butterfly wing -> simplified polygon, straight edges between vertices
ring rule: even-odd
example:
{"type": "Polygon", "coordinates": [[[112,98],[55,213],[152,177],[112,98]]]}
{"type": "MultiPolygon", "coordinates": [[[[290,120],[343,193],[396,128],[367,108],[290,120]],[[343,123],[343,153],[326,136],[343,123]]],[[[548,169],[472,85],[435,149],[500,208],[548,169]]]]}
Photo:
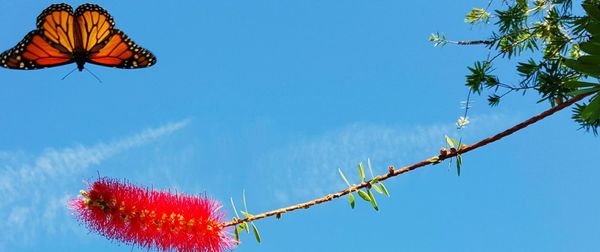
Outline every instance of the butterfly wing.
{"type": "Polygon", "coordinates": [[[156,58],[151,52],[139,46],[130,39],[120,30],[114,29],[114,32],[104,47],[103,47],[96,53],[90,55],[89,60],[90,63],[106,66],[120,68],[142,68],[151,66],[156,63],[156,58]]]}
{"type": "Polygon", "coordinates": [[[74,19],[72,7],[67,4],[53,4],[44,10],[37,18],[37,25],[38,29],[51,44],[59,50],[64,52],[73,53],[77,45],[77,35],[75,29],[75,19],[74,19]]]}
{"type": "Polygon", "coordinates": [[[89,52],[96,52],[108,42],[108,38],[112,35],[114,26],[114,21],[111,15],[106,10],[99,6],[94,4],[82,4],[75,10],[76,26],[76,31],[80,40],[79,44],[81,51],[89,52]]]}
{"type": "Polygon", "coordinates": [[[147,67],[155,64],[156,59],[152,53],[136,44],[121,31],[114,28],[114,21],[108,12],[98,5],[92,4],[85,4],[78,7],[74,14],[76,18],[78,29],[76,29],[81,35],[82,42],[81,43],[82,47],[88,54],[87,62],[105,66],[121,68],[138,68],[147,67]]]}
{"type": "Polygon", "coordinates": [[[66,4],[53,4],[47,8],[38,16],[37,23],[38,29],[30,32],[14,47],[0,54],[0,66],[15,69],[37,69],[67,64],[73,62],[72,55],[75,43],[73,24],[72,8],[66,4]]]}

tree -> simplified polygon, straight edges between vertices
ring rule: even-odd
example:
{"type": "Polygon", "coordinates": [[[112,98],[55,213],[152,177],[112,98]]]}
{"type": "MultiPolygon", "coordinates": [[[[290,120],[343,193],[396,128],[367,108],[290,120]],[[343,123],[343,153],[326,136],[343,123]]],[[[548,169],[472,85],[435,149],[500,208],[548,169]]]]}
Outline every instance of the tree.
{"type": "MultiPolygon", "coordinates": [[[[443,34],[433,34],[429,39],[436,45],[454,44],[459,45],[484,45],[491,51],[486,59],[475,62],[469,69],[470,73],[466,78],[466,84],[471,92],[479,95],[485,91],[489,92],[488,101],[491,106],[499,105],[501,98],[511,93],[520,92],[524,93],[530,90],[537,92],[540,96],[539,102],[548,102],[552,107],[580,93],[598,91],[598,83],[580,82],[579,80],[599,77],[597,67],[600,62],[597,56],[599,45],[598,40],[600,16],[598,1],[586,0],[581,5],[587,15],[579,15],[571,0],[501,1],[497,10],[488,11],[496,3],[491,0],[485,8],[474,8],[465,16],[465,22],[475,25],[492,25],[495,29],[488,39],[473,41],[448,41],[443,34]],[[493,74],[495,60],[503,57],[516,61],[515,69],[521,80],[517,83],[504,83],[498,76],[493,74]]],[[[600,100],[596,93],[589,103],[577,104],[573,112],[573,119],[585,129],[597,134],[600,123],[600,100]]]]}

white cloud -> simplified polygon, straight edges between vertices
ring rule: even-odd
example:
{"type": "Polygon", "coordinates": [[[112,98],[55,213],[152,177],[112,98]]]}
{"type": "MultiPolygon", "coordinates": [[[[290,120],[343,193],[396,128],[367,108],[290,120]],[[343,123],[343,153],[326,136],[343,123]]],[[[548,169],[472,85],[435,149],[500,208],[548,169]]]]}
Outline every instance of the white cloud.
{"type": "Polygon", "coordinates": [[[36,157],[31,157],[22,152],[0,152],[0,200],[0,221],[0,230],[6,230],[10,228],[11,232],[0,232],[0,249],[4,243],[18,242],[23,243],[35,236],[36,232],[44,231],[51,234],[66,227],[62,225],[54,225],[58,223],[65,223],[60,219],[69,216],[65,207],[70,193],[66,188],[69,182],[81,183],[77,174],[84,172],[89,168],[125,151],[148,143],[159,138],[166,136],[187,126],[190,120],[186,120],[167,124],[157,128],[150,128],[128,137],[106,143],[101,143],[91,146],[78,145],[61,149],[48,148],[36,157]]]}
{"type": "MultiPolygon", "coordinates": [[[[455,136],[459,134],[453,121],[448,123],[424,126],[415,126],[381,125],[366,123],[355,123],[340,129],[329,132],[315,138],[300,139],[285,146],[278,146],[258,163],[263,176],[269,180],[268,184],[273,186],[273,197],[283,204],[287,204],[322,196],[345,187],[337,171],[338,167],[345,171],[347,176],[356,174],[357,165],[361,162],[366,162],[370,158],[376,173],[384,173],[389,165],[403,166],[423,159],[433,155],[444,145],[444,135],[455,136]]],[[[508,126],[517,119],[495,114],[497,115],[473,116],[468,128],[461,130],[462,137],[467,142],[472,142],[503,127],[508,126]]]]}

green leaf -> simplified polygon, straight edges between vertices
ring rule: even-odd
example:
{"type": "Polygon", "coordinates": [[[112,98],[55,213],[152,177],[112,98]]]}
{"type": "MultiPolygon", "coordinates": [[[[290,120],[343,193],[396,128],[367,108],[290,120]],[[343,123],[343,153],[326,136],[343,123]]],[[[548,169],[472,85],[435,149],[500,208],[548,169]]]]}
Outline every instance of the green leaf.
{"type": "Polygon", "coordinates": [[[457,166],[457,173],[459,177],[461,173],[462,159],[462,155],[459,154],[456,156],[457,160],[456,164],[457,166]]]}
{"type": "Polygon", "coordinates": [[[380,178],[381,177],[377,176],[373,178],[368,182],[372,185],[375,184],[379,182],[380,178]]]}
{"type": "Polygon", "coordinates": [[[367,161],[368,167],[370,172],[371,178],[374,178],[374,174],[372,168],[370,160],[370,158],[368,158],[367,161]]]}
{"type": "Polygon", "coordinates": [[[365,175],[364,168],[362,162],[358,165],[359,175],[362,183],[363,182],[365,181],[365,175]]]}
{"type": "Polygon", "coordinates": [[[349,197],[349,201],[352,209],[356,208],[355,207],[355,199],[352,193],[350,193],[348,197],[349,197]]]}
{"type": "Polygon", "coordinates": [[[237,226],[234,230],[235,240],[236,244],[237,244],[241,243],[239,241],[239,231],[240,233],[239,227],[241,226],[237,226]]]}
{"type": "Polygon", "coordinates": [[[255,224],[253,223],[251,223],[251,224],[253,231],[254,234],[257,242],[260,243],[261,243],[261,238],[257,228],[255,224]]]}
{"type": "Polygon", "coordinates": [[[566,95],[574,96],[582,94],[590,93],[600,91],[600,86],[591,88],[583,89],[582,89],[570,92],[566,95]]]}
{"type": "MultiPolygon", "coordinates": [[[[589,75],[596,78],[600,78],[600,66],[596,66],[588,64],[578,61],[570,59],[566,59],[564,62],[565,65],[571,68],[584,74],[589,75]]],[[[580,59],[584,57],[583,55],[580,59]]]]}
{"type": "Polygon", "coordinates": [[[382,194],[383,194],[383,192],[379,187],[377,184],[372,184],[371,186],[377,193],[382,194]]]}
{"type": "Polygon", "coordinates": [[[370,190],[367,190],[368,196],[370,199],[371,204],[376,211],[378,211],[379,210],[374,196],[370,190]]]}
{"type": "Polygon", "coordinates": [[[473,24],[479,21],[486,22],[488,21],[490,17],[490,13],[481,8],[473,8],[466,16],[464,20],[465,22],[473,24]]]}
{"type": "Polygon", "coordinates": [[[247,213],[249,212],[244,211],[240,211],[242,214],[243,215],[247,218],[253,217],[254,215],[247,213]]]}
{"type": "Polygon", "coordinates": [[[238,228],[240,232],[244,230],[248,233],[249,233],[249,231],[248,224],[246,222],[242,222],[244,223],[239,224],[238,228]]]}
{"type": "Polygon", "coordinates": [[[572,89],[578,89],[584,87],[593,87],[600,86],[600,84],[596,83],[592,83],[579,81],[568,81],[564,83],[565,86],[572,89]]]}
{"type": "Polygon", "coordinates": [[[370,202],[370,198],[367,193],[366,193],[362,190],[358,190],[357,192],[360,197],[364,200],[370,202]]]}
{"type": "Polygon", "coordinates": [[[500,102],[501,97],[495,94],[491,94],[493,95],[489,95],[487,101],[488,99],[488,104],[491,106],[497,106],[500,102]]]}
{"type": "Polygon", "coordinates": [[[452,139],[446,135],[445,136],[446,144],[451,148],[455,148],[453,139],[452,139]]]}
{"type": "Polygon", "coordinates": [[[339,173],[340,175],[348,186],[349,187],[351,187],[351,185],[345,176],[340,168],[338,168],[339,173]]]}
{"type": "Polygon", "coordinates": [[[581,117],[586,120],[591,121],[600,120],[600,96],[597,95],[587,106],[582,112],[581,110],[581,117]]]}
{"type": "Polygon", "coordinates": [[[382,182],[379,182],[379,186],[380,186],[382,190],[384,195],[388,197],[390,197],[389,191],[387,189],[382,182]]]}
{"type": "Polygon", "coordinates": [[[244,209],[247,213],[248,212],[246,200],[246,197],[245,190],[243,190],[243,201],[244,209]]]}
{"type": "Polygon", "coordinates": [[[230,201],[232,205],[232,207],[238,219],[240,219],[240,217],[236,208],[232,197],[230,197],[230,201]]]}
{"type": "Polygon", "coordinates": [[[435,164],[439,164],[441,162],[438,156],[434,156],[429,159],[427,160],[431,163],[435,165],[435,164]]]}
{"type": "Polygon", "coordinates": [[[582,6],[585,11],[588,15],[589,16],[598,21],[600,21],[600,10],[597,5],[587,3],[583,3],[582,6]]]}
{"type": "Polygon", "coordinates": [[[599,43],[591,42],[585,42],[580,44],[579,43],[579,48],[583,51],[591,55],[600,55],[600,45],[599,43]]]}
{"type": "Polygon", "coordinates": [[[461,145],[459,141],[456,140],[451,138],[446,135],[445,137],[446,141],[446,142],[450,148],[454,148],[458,150],[461,145]]]}

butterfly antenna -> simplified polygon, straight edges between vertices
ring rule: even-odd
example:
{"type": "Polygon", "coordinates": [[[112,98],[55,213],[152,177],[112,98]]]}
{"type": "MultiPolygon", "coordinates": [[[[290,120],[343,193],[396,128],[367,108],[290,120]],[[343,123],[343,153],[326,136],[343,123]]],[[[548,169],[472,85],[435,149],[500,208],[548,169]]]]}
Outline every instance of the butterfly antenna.
{"type": "Polygon", "coordinates": [[[64,80],[76,70],[78,69],[76,68],[72,70],[61,79],[62,80],[64,80]]]}
{"type": "Polygon", "coordinates": [[[101,83],[103,83],[101,79],[95,74],[93,72],[86,68],[83,68],[89,73],[96,79],[101,83]]]}

